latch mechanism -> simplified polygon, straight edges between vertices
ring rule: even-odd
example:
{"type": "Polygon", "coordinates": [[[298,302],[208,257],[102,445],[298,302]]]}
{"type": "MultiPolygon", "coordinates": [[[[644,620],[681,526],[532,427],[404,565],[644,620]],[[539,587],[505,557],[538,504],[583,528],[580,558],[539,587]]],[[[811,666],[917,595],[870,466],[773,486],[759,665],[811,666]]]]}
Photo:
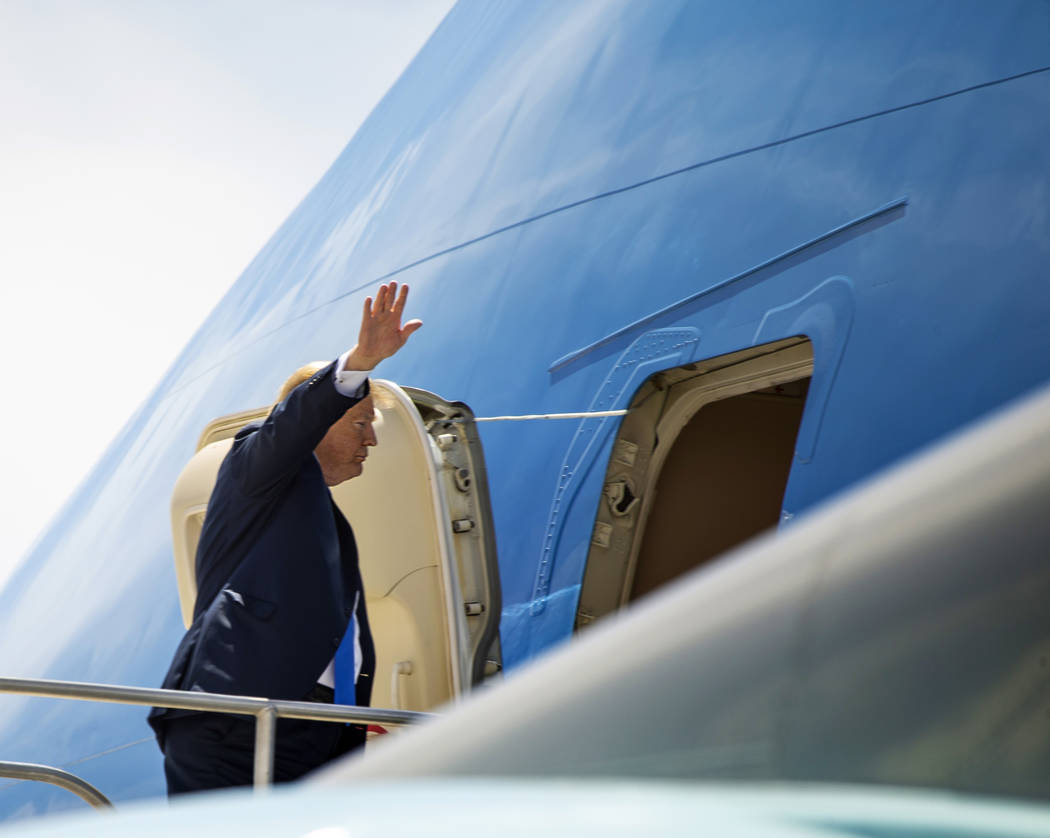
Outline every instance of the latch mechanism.
{"type": "Polygon", "coordinates": [[[629,480],[622,478],[606,484],[604,492],[612,514],[617,517],[625,517],[630,514],[640,499],[635,493],[629,480]]]}

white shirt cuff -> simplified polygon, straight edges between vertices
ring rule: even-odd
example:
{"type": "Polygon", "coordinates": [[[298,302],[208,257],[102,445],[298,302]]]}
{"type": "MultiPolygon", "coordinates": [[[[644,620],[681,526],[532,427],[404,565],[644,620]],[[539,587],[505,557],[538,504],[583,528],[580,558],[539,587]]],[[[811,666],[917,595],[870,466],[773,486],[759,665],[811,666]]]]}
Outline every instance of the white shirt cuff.
{"type": "Polygon", "coordinates": [[[369,376],[369,371],[345,370],[344,367],[351,350],[348,350],[339,357],[336,363],[336,367],[333,377],[334,385],[338,393],[349,398],[360,398],[365,384],[369,376]]]}

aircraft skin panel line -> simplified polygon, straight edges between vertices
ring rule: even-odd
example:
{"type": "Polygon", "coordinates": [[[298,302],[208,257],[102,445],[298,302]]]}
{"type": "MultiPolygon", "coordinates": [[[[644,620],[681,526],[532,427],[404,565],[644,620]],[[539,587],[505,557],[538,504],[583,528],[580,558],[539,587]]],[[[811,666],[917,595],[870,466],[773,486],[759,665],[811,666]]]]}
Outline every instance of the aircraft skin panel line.
{"type": "MultiPolygon", "coordinates": [[[[425,263],[534,222],[588,203],[610,197],[705,167],[861,122],[1043,73],[1050,72],[1050,66],[1036,69],[898,106],[803,132],[784,138],[733,152],[651,177],[647,179],[572,202],[512,223],[435,252],[392,270],[330,299],[316,307],[300,313],[290,320],[274,328],[273,332],[278,331],[296,320],[306,317],[342,299],[369,289],[379,282],[387,281],[425,263]]],[[[549,368],[551,373],[569,364],[580,356],[619,336],[615,333],[599,341],[556,360],[549,368]]],[[[731,282],[758,271],[768,265],[761,265],[724,282],[731,282]]],[[[872,212],[873,216],[897,208],[892,203],[872,212]]],[[[227,359],[199,373],[203,375],[227,362],[227,359]]],[[[870,219],[861,217],[843,227],[859,224],[870,219]]],[[[815,240],[799,247],[804,248],[819,242],[815,240]]],[[[789,252],[773,259],[778,260],[793,254],[789,252]]],[[[256,338],[261,340],[273,333],[268,332],[256,338]]],[[[826,238],[841,230],[828,231],[826,238]]],[[[685,299],[674,305],[681,305],[691,300],[685,299]]],[[[907,197],[897,200],[907,204],[907,197]]],[[[716,290],[719,286],[715,286],[708,290],[716,290]]],[[[190,384],[194,378],[183,383],[190,384]]],[[[631,324],[626,330],[638,324],[631,324]]]]}
{"type": "MultiPolygon", "coordinates": [[[[1025,78],[1050,71],[1050,67],[1043,67],[1007,77],[977,84],[968,87],[802,132],[791,136],[732,152],[686,166],[633,183],[571,202],[514,222],[437,251],[394,269],[328,300],[315,308],[300,313],[293,320],[308,316],[342,299],[367,290],[379,283],[396,278],[401,274],[425,263],[556,214],[587,204],[637,189],[708,166],[803,139],[840,128],[1025,78]]],[[[800,245],[800,249],[810,246],[847,228],[865,222],[870,217],[861,217],[806,244],[800,245]]],[[[871,218],[908,203],[906,196],[871,212],[871,218]]],[[[576,352],[555,361],[550,368],[551,372],[575,360],[576,352]]],[[[760,265],[741,275],[725,281],[730,282],[755,272],[767,265],[760,265]]],[[[599,342],[578,351],[582,353],[601,346],[599,342]]],[[[780,260],[793,254],[789,252],[773,259],[780,260]]],[[[279,330],[293,321],[288,321],[273,330],[279,330]]],[[[261,340],[272,333],[267,333],[257,338],[261,340]]],[[[713,286],[710,291],[717,290],[718,286],[713,286]]],[[[689,302],[683,299],[678,305],[689,302]]]]}
{"type": "MultiPolygon", "coordinates": [[[[826,132],[984,89],[1004,84],[1038,74],[1050,72],[1050,67],[1042,67],[1007,77],[977,84],[968,87],[823,126],[762,144],[742,149],[653,176],[646,179],[571,202],[514,222],[427,255],[383,274],[324,303],[322,307],[371,287],[377,283],[393,279],[417,266],[518,228],[571,209],[640,188],[705,167],[807,138],[826,132]]],[[[873,211],[873,216],[894,208],[897,203],[907,203],[906,197],[873,211]]],[[[859,218],[849,224],[861,223],[868,218],[859,218]]],[[[317,308],[301,314],[301,317],[314,312],[317,308]]],[[[559,360],[551,369],[561,364],[559,360]]],[[[836,230],[824,235],[835,234],[836,230]]]]}
{"type": "MultiPolygon", "coordinates": [[[[542,219],[586,204],[633,190],[704,167],[775,147],[861,122],[1021,79],[1050,71],[1050,66],[1036,69],[898,106],[813,129],[770,142],[729,153],[578,200],[512,223],[427,255],[390,271],[330,299],[314,308],[304,311],[267,333],[256,337],[261,340],[299,319],[304,318],[340,300],[368,290],[378,283],[395,278],[401,274],[425,263],[542,219]]],[[[551,364],[551,372],[576,360],[576,353],[570,353],[551,364]]],[[[600,346],[599,342],[578,351],[584,353],[600,346]]],[[[892,208],[888,206],[873,212],[877,214],[892,208]]],[[[219,367],[230,359],[225,359],[214,366],[219,367]]],[[[216,367],[201,371],[202,376],[216,367]]],[[[856,219],[853,225],[869,219],[856,219]]],[[[749,272],[755,272],[764,266],[758,266],[749,272]]],[[[786,253],[777,258],[784,258],[792,254],[786,253]]],[[[907,204],[907,197],[900,200],[907,204]]],[[[183,383],[190,384],[194,378],[183,383]]],[[[839,231],[830,231],[826,236],[839,231]]]]}
{"type": "Polygon", "coordinates": [[[555,361],[549,366],[548,371],[553,373],[594,351],[657,321],[706,296],[770,268],[809,249],[828,242],[838,236],[855,229],[869,222],[891,214],[898,210],[902,211],[893,220],[902,216],[909,199],[905,196],[888,203],[785,251],[741,272],[643,317],[588,345],[565,355],[555,361]]]}

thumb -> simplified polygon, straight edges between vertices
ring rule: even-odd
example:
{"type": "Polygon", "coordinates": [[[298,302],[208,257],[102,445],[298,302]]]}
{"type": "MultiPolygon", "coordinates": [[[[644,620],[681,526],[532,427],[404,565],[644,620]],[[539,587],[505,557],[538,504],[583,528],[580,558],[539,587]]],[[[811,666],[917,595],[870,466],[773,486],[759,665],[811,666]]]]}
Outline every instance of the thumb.
{"type": "Polygon", "coordinates": [[[406,322],[402,328],[402,337],[407,340],[408,336],[409,337],[423,325],[421,320],[416,319],[406,322]]]}

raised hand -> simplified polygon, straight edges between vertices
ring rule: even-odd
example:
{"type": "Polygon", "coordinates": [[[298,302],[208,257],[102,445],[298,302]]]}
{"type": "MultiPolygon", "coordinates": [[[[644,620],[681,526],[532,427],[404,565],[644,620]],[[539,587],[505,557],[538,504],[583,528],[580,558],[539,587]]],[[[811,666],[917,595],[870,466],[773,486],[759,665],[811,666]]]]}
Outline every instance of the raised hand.
{"type": "Polygon", "coordinates": [[[374,302],[372,297],[366,297],[357,344],[348,356],[345,368],[351,370],[371,370],[381,361],[399,351],[411,335],[422,326],[422,321],[415,319],[402,324],[401,320],[406,303],[409,289],[407,285],[402,285],[398,294],[398,283],[392,281],[379,287],[374,302]]]}

